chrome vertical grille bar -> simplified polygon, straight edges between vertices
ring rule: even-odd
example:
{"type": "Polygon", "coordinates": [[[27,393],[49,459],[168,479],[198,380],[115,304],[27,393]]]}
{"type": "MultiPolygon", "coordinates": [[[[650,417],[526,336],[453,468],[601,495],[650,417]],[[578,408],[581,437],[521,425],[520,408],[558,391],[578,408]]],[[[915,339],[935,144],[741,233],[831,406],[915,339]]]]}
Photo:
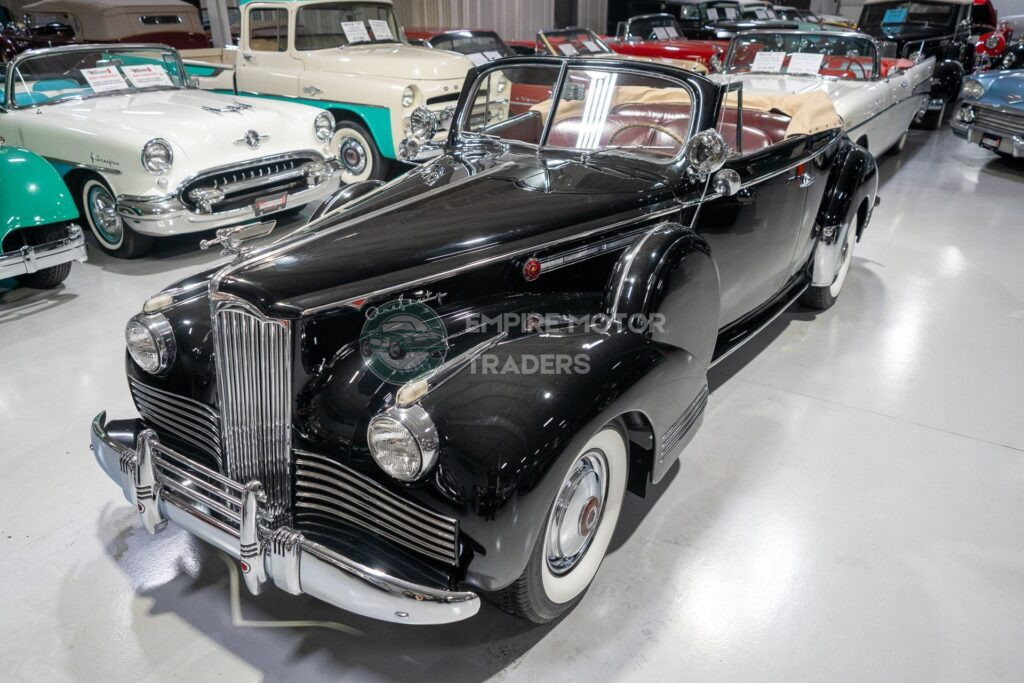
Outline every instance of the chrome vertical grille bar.
{"type": "Polygon", "coordinates": [[[288,322],[265,318],[240,303],[218,301],[215,305],[216,353],[218,396],[220,403],[224,472],[230,479],[243,484],[256,480],[262,484],[268,498],[267,511],[272,515],[280,514],[289,507],[291,496],[290,450],[291,444],[291,343],[288,322]]]}

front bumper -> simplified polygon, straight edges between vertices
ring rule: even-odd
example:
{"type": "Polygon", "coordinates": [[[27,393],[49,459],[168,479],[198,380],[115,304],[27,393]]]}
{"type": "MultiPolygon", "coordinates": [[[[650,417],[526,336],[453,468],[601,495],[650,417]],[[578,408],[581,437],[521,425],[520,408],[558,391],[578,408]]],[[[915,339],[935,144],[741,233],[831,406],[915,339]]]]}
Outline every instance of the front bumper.
{"type": "MultiPolygon", "coordinates": [[[[236,225],[256,219],[270,218],[274,213],[265,213],[258,216],[254,205],[219,212],[205,213],[196,212],[184,205],[176,194],[156,197],[135,197],[124,195],[118,196],[116,210],[126,224],[138,233],[154,236],[165,236],[198,232],[236,225]]],[[[341,186],[341,167],[337,160],[331,159],[324,163],[327,173],[323,180],[311,187],[287,195],[287,202],[280,210],[291,209],[326,200],[341,186]]]]}
{"type": "Polygon", "coordinates": [[[30,274],[71,261],[85,261],[87,257],[84,236],[81,229],[75,225],[68,225],[66,237],[62,239],[40,245],[23,247],[7,254],[0,254],[0,279],[30,274]]]}
{"type": "Polygon", "coordinates": [[[144,526],[153,534],[163,530],[169,520],[240,561],[244,580],[251,591],[258,594],[269,581],[291,594],[308,594],[347,611],[382,620],[405,624],[444,624],[466,619],[477,613],[480,601],[476,593],[446,590],[414,584],[356,562],[320,544],[305,538],[302,533],[287,526],[269,527],[260,510],[260,486],[254,482],[243,486],[199,465],[190,464],[192,477],[170,482],[161,473],[170,468],[181,472],[182,456],[160,444],[151,430],[108,424],[102,412],[92,421],[91,446],[100,467],[121,487],[125,498],[137,508],[144,526]],[[224,520],[237,515],[237,525],[224,520]]]}
{"type": "MultiPolygon", "coordinates": [[[[955,117],[950,126],[955,134],[986,149],[1003,153],[1016,158],[1024,158],[1024,134],[1016,131],[1003,128],[986,121],[973,120],[967,123],[955,117]],[[982,145],[984,136],[998,139],[998,144],[994,145],[990,144],[982,145]]],[[[960,103],[956,116],[965,108],[972,108],[976,111],[980,109],[975,105],[960,103]]],[[[1024,126],[1024,116],[1019,117],[1020,125],[1024,126]]]]}

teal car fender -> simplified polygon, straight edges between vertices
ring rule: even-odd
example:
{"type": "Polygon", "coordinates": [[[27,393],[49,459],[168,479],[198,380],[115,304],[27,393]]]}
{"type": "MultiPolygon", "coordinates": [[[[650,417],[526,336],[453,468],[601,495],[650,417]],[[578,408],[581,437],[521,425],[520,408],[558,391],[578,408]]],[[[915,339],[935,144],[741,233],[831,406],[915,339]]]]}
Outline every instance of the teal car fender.
{"type": "Polygon", "coordinates": [[[2,243],[14,230],[76,220],[79,215],[74,201],[62,178],[48,161],[29,151],[14,147],[0,146],[0,253],[2,253],[2,243]]]}

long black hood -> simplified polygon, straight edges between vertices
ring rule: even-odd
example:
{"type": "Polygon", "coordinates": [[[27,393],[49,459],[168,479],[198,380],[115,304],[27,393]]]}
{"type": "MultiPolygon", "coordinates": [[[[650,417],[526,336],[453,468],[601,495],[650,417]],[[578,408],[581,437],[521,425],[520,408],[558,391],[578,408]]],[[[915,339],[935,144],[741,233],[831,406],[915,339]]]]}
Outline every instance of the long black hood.
{"type": "Polygon", "coordinates": [[[597,228],[671,205],[672,193],[663,181],[571,160],[543,163],[535,156],[505,153],[469,160],[449,156],[409,173],[370,194],[340,214],[317,221],[222,272],[215,281],[217,291],[243,298],[274,317],[296,318],[330,306],[471,267],[475,263],[493,262],[556,240],[568,239],[583,229],[597,228]]]}

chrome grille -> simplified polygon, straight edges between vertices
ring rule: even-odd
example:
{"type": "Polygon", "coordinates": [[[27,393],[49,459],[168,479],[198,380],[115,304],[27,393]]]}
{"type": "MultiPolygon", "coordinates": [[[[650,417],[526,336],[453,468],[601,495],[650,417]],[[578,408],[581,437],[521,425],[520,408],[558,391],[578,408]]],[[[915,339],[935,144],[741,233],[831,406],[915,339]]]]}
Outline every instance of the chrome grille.
{"type": "Polygon", "coordinates": [[[302,531],[317,527],[328,529],[347,526],[364,529],[420,554],[455,566],[458,562],[458,528],[456,520],[439,515],[402,499],[375,482],[322,455],[296,450],[296,499],[294,513],[296,527],[302,531]]]}
{"type": "Polygon", "coordinates": [[[242,484],[255,480],[260,481],[267,495],[267,512],[273,516],[284,512],[290,502],[291,384],[291,345],[289,328],[286,322],[266,319],[234,304],[220,304],[215,313],[215,359],[220,409],[224,475],[242,484]]]}
{"type": "Polygon", "coordinates": [[[161,496],[175,498],[177,502],[201,511],[222,530],[238,537],[241,520],[241,508],[242,486],[227,479],[217,472],[180,455],[162,444],[158,443],[154,447],[154,464],[157,480],[161,487],[161,496]]]}
{"type": "Polygon", "coordinates": [[[291,156],[270,157],[255,161],[243,166],[235,166],[213,170],[190,180],[182,188],[179,194],[180,201],[192,210],[197,210],[197,202],[190,196],[194,189],[219,189],[225,193],[225,198],[214,205],[214,212],[235,209],[241,204],[251,203],[252,198],[276,191],[289,192],[306,188],[305,165],[319,160],[311,156],[302,155],[291,156]]]}
{"type": "Polygon", "coordinates": [[[1024,134],[1024,113],[1017,114],[981,106],[976,106],[974,125],[980,128],[1015,134],[1024,134]]]}
{"type": "Polygon", "coordinates": [[[219,468],[222,463],[220,439],[220,417],[213,408],[192,399],[146,385],[129,376],[129,386],[138,411],[158,432],[184,442],[210,457],[219,468]]]}

